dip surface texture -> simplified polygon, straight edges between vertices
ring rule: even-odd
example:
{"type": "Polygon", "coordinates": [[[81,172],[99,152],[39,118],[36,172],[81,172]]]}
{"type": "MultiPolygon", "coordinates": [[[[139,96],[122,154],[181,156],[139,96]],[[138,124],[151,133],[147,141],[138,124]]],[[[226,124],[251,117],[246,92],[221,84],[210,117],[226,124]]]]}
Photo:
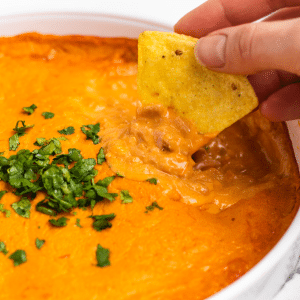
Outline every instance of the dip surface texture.
{"type": "Polygon", "coordinates": [[[41,191],[32,202],[30,218],[24,218],[14,211],[10,205],[21,199],[7,183],[0,181],[0,190],[8,191],[0,201],[4,208],[11,211],[10,218],[0,211],[0,241],[5,243],[8,254],[0,253],[0,300],[46,299],[51,300],[114,299],[118,300],[203,299],[217,292],[244,274],[268,253],[284,233],[293,219],[299,207],[299,175],[284,125],[270,123],[256,111],[227,129],[216,137],[198,134],[193,125],[177,116],[172,110],[156,105],[142,107],[137,92],[137,40],[111,39],[78,36],[62,37],[28,34],[10,38],[0,38],[0,69],[2,74],[0,84],[0,152],[7,158],[23,149],[39,149],[34,143],[38,137],[48,139],[64,136],[68,139],[61,141],[63,154],[70,148],[79,149],[84,158],[96,158],[100,148],[104,149],[106,161],[95,166],[98,171],[95,181],[110,176],[117,176],[108,187],[109,192],[118,194],[114,201],[104,200],[96,204],[93,210],[77,208],[71,212],[59,214],[55,219],[64,216],[69,219],[66,227],[55,227],[48,222],[51,217],[35,210],[35,205],[46,197],[41,191]],[[18,120],[24,120],[27,125],[34,124],[20,139],[20,145],[16,151],[9,151],[9,139],[18,120]],[[91,215],[116,214],[111,227],[96,232],[91,215]],[[83,125],[100,123],[100,144],[94,144],[80,129],[83,125]],[[109,251],[110,266],[97,267],[96,252],[98,243],[109,251]],[[25,250],[27,261],[15,267],[9,256],[19,249],[25,250]],[[75,133],[63,136],[58,131],[73,125],[75,133]],[[133,201],[129,203],[121,199],[122,191],[128,191],[133,201]],[[29,116],[23,109],[33,104],[38,107],[29,116]],[[46,241],[40,250],[35,246],[36,238],[46,241]],[[42,112],[53,112],[54,118],[45,119],[42,112]],[[157,178],[157,184],[147,182],[148,178],[157,178]],[[154,201],[159,207],[150,208],[154,201]]]}

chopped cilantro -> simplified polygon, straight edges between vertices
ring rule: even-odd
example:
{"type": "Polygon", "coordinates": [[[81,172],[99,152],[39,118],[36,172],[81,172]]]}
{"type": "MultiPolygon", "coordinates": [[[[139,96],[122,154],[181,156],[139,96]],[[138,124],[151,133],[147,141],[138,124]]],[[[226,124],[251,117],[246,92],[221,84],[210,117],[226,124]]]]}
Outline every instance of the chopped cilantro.
{"type": "Polygon", "coordinates": [[[20,143],[18,138],[24,135],[25,135],[25,131],[26,129],[34,127],[34,125],[25,125],[25,121],[19,120],[19,122],[18,120],[14,129],[13,130],[17,133],[15,134],[9,138],[9,150],[11,150],[15,151],[18,147],[20,143]],[[19,123],[21,122],[22,123],[22,127],[19,127],[19,123]]]}
{"type": "Polygon", "coordinates": [[[48,141],[44,138],[37,138],[35,143],[34,144],[34,145],[39,146],[44,146],[47,142],[48,141]]]}
{"type": "Polygon", "coordinates": [[[102,247],[102,246],[98,244],[96,252],[97,266],[99,267],[103,267],[108,266],[110,265],[109,256],[110,252],[109,249],[106,249],[102,247]]]}
{"type": "Polygon", "coordinates": [[[153,201],[151,205],[146,207],[146,209],[145,213],[148,213],[148,211],[152,211],[156,208],[160,210],[163,210],[163,207],[160,207],[156,201],[153,201]]]}
{"type": "Polygon", "coordinates": [[[210,148],[209,146],[204,146],[204,148],[207,152],[211,149],[210,148]]]}
{"type": "Polygon", "coordinates": [[[68,135],[74,134],[75,130],[76,129],[72,126],[70,126],[61,130],[59,130],[57,131],[61,134],[68,135]]]}
{"type": "Polygon", "coordinates": [[[5,217],[7,218],[10,217],[11,213],[9,210],[5,209],[4,208],[4,204],[0,204],[0,212],[5,213],[5,217]]]}
{"type": "Polygon", "coordinates": [[[1,252],[5,255],[9,252],[7,251],[5,243],[2,241],[0,243],[0,252],[1,252]]]}
{"type": "Polygon", "coordinates": [[[80,225],[80,220],[78,217],[76,220],[76,226],[80,228],[82,228],[81,223],[80,225]]]}
{"type": "Polygon", "coordinates": [[[2,155],[6,152],[2,151],[4,152],[0,152],[0,155],[2,155]]]}
{"type": "Polygon", "coordinates": [[[130,195],[128,190],[122,190],[120,194],[120,197],[122,201],[122,204],[132,203],[133,201],[133,199],[131,195],[130,195]]]}
{"type": "Polygon", "coordinates": [[[17,202],[16,202],[11,205],[13,209],[14,209],[16,213],[25,218],[30,218],[30,214],[31,204],[29,200],[25,197],[23,197],[17,202]]]}
{"type": "Polygon", "coordinates": [[[4,190],[2,191],[0,191],[0,201],[1,199],[4,195],[5,194],[8,192],[4,190]]]}
{"type": "Polygon", "coordinates": [[[150,178],[145,181],[147,181],[152,184],[157,185],[157,179],[155,178],[150,178]]]}
{"type": "Polygon", "coordinates": [[[30,115],[32,114],[37,107],[35,104],[30,105],[32,106],[27,107],[23,107],[23,110],[30,115]]]}
{"type": "Polygon", "coordinates": [[[85,134],[87,139],[91,139],[92,140],[94,144],[99,144],[100,140],[99,136],[97,134],[100,130],[100,123],[96,123],[95,125],[89,124],[91,125],[83,125],[81,128],[82,132],[85,134]]]}
{"type": "Polygon", "coordinates": [[[41,249],[45,242],[45,240],[41,240],[37,238],[36,237],[35,244],[38,249],[41,249]]]}
{"type": "Polygon", "coordinates": [[[59,227],[63,227],[67,225],[67,220],[70,220],[65,217],[62,217],[56,220],[54,219],[50,219],[49,222],[54,226],[59,227]]]}
{"type": "Polygon", "coordinates": [[[14,266],[18,266],[27,261],[26,254],[24,250],[17,250],[8,257],[14,261],[14,266]]]}
{"type": "Polygon", "coordinates": [[[104,163],[106,159],[105,158],[104,149],[101,147],[98,153],[97,158],[97,163],[100,165],[102,165],[103,161],[104,163]]]}
{"type": "Polygon", "coordinates": [[[50,112],[44,112],[43,111],[42,116],[44,116],[45,119],[50,119],[54,117],[56,115],[54,113],[50,112]]]}
{"type": "Polygon", "coordinates": [[[15,134],[9,138],[9,150],[11,150],[15,151],[18,147],[20,143],[19,140],[19,135],[17,134],[15,134]]]}
{"type": "Polygon", "coordinates": [[[23,136],[25,133],[26,129],[34,127],[34,125],[25,125],[25,121],[22,120],[18,120],[20,121],[17,121],[15,128],[12,129],[20,135],[18,136],[23,136]],[[19,123],[22,123],[22,127],[19,127],[19,123]]]}
{"type": "Polygon", "coordinates": [[[112,226],[112,225],[109,221],[113,220],[114,219],[116,215],[113,212],[112,214],[104,215],[95,215],[89,216],[89,217],[94,219],[93,226],[94,229],[98,231],[101,231],[107,228],[113,227],[112,226]]]}

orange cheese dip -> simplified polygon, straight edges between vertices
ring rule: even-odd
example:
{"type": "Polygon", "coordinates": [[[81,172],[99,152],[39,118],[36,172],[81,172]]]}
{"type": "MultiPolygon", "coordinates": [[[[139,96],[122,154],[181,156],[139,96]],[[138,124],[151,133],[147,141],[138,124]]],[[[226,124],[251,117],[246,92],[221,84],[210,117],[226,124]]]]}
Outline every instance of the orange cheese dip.
{"type": "Polygon", "coordinates": [[[0,253],[0,300],[46,299],[51,300],[113,299],[118,300],[203,299],[217,292],[239,278],[264,257],[282,236],[295,216],[299,206],[299,175],[284,125],[270,123],[256,111],[215,137],[199,135],[189,122],[180,118],[170,109],[154,106],[143,107],[140,102],[136,86],[137,64],[137,41],[121,38],[112,39],[76,36],[57,37],[27,34],[10,38],[0,38],[0,68],[2,76],[0,83],[0,152],[7,158],[22,149],[39,149],[33,143],[40,137],[48,139],[61,136],[58,131],[71,125],[76,129],[74,134],[65,137],[69,140],[61,141],[63,153],[68,153],[69,148],[79,149],[84,158],[96,158],[100,148],[104,148],[106,163],[95,165],[98,173],[94,181],[119,174],[108,187],[108,192],[119,194],[114,201],[104,200],[96,204],[93,210],[76,208],[73,212],[59,214],[69,219],[65,227],[54,227],[48,221],[51,217],[35,210],[35,205],[46,196],[39,191],[32,203],[30,218],[24,218],[11,209],[11,204],[21,199],[7,183],[0,181],[0,190],[8,191],[0,201],[11,213],[10,218],[0,212],[0,241],[4,242],[9,254],[0,253]],[[26,125],[34,124],[21,139],[17,151],[9,151],[9,139],[18,120],[26,120],[26,125]],[[92,228],[93,219],[87,217],[92,214],[97,215],[114,213],[116,217],[111,222],[113,226],[99,232],[92,228]],[[95,145],[80,130],[81,125],[100,123],[100,143],[95,145]],[[98,244],[110,251],[110,266],[97,267],[96,252],[98,244]],[[18,249],[26,251],[27,261],[16,267],[8,256],[18,249]],[[132,203],[123,204],[120,198],[121,190],[128,190],[133,199],[132,203]],[[26,114],[22,108],[33,104],[38,106],[32,115],[26,114]],[[154,201],[163,208],[145,212],[154,201]],[[35,245],[36,237],[46,241],[40,250],[35,245]],[[44,119],[42,112],[51,112],[56,115],[51,119],[44,119]],[[147,182],[148,178],[157,178],[157,185],[147,182]],[[80,219],[81,228],[76,225],[76,219],[80,219]]]}

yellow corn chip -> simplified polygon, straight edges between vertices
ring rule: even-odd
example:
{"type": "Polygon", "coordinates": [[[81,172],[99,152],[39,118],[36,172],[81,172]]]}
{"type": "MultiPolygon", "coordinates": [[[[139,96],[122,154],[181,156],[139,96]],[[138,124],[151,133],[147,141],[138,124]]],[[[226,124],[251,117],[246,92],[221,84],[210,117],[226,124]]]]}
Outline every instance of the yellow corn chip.
{"type": "Polygon", "coordinates": [[[158,32],[146,31],[139,36],[138,47],[138,87],[143,103],[147,104],[154,103],[160,103],[167,107],[172,107],[182,116],[194,122],[197,128],[200,133],[211,133],[221,131],[253,110],[258,105],[258,101],[253,89],[245,76],[233,75],[215,72],[208,69],[198,63],[194,55],[194,49],[197,39],[187,36],[174,33],[158,32]]]}

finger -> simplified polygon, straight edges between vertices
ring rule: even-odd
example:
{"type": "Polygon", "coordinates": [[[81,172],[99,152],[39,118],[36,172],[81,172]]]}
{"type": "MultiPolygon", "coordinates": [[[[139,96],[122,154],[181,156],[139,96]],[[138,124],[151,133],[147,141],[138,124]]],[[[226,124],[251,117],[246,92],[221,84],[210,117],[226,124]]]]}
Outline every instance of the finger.
{"type": "Polygon", "coordinates": [[[254,74],[264,70],[273,69],[277,69],[286,71],[300,75],[300,62],[299,58],[300,44],[300,18],[287,21],[261,22],[248,24],[222,29],[200,39],[195,47],[195,55],[198,60],[211,69],[222,72],[240,74],[254,74]]]}
{"type": "Polygon", "coordinates": [[[300,17],[300,7],[290,7],[288,8],[283,8],[276,12],[272,14],[268,17],[263,20],[265,21],[275,21],[291,19],[300,17]]]}
{"type": "Polygon", "coordinates": [[[250,22],[257,20],[281,8],[285,7],[300,6],[300,0],[225,0],[209,0],[193,10],[180,19],[174,27],[175,32],[192,36],[199,38],[218,29],[250,22]]]}
{"type": "Polygon", "coordinates": [[[270,120],[275,122],[279,121],[283,121],[292,120],[300,118],[300,83],[294,83],[296,84],[289,85],[281,89],[270,96],[266,101],[262,103],[261,108],[261,113],[270,120]]]}
{"type": "Polygon", "coordinates": [[[267,70],[253,75],[247,76],[260,102],[261,103],[267,99],[270,95],[274,93],[281,88],[293,83],[299,82],[300,80],[298,76],[294,74],[288,72],[275,70],[267,70]]]}

